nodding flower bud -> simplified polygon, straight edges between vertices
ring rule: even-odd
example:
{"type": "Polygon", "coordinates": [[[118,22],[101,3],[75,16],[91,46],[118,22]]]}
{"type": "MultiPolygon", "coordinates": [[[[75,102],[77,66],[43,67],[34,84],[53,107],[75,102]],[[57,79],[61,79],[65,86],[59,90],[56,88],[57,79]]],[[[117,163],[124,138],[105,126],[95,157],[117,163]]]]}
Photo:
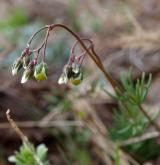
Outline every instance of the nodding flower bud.
{"type": "Polygon", "coordinates": [[[68,82],[68,78],[66,74],[62,73],[59,79],[58,80],[58,84],[62,85],[60,84],[66,84],[68,82]]]}
{"type": "Polygon", "coordinates": [[[73,63],[72,66],[68,65],[67,65],[64,67],[63,72],[60,77],[58,81],[59,84],[66,84],[68,81],[69,79],[71,83],[75,85],[79,85],[82,81],[83,77],[83,75],[79,65],[77,63],[73,63]]]}
{"type": "Polygon", "coordinates": [[[34,65],[32,63],[30,64],[29,64],[23,73],[21,81],[21,83],[26,83],[33,75],[33,69],[34,65]]]}
{"type": "Polygon", "coordinates": [[[74,74],[74,75],[70,80],[72,84],[77,86],[78,85],[82,82],[83,78],[83,74],[81,70],[78,70],[80,71],[76,74],[74,74]]]}
{"type": "Polygon", "coordinates": [[[26,56],[22,58],[23,62],[23,68],[26,69],[30,61],[30,58],[26,56]]]}
{"type": "Polygon", "coordinates": [[[16,59],[12,66],[12,75],[16,75],[20,69],[21,69],[23,65],[23,61],[21,57],[17,58],[19,59],[16,59]]]}
{"type": "Polygon", "coordinates": [[[72,70],[75,74],[79,73],[80,69],[80,65],[78,63],[74,62],[72,64],[72,70]]]}
{"type": "Polygon", "coordinates": [[[35,67],[34,76],[37,81],[47,80],[45,79],[47,79],[48,71],[48,67],[46,63],[42,62],[35,67]]]}

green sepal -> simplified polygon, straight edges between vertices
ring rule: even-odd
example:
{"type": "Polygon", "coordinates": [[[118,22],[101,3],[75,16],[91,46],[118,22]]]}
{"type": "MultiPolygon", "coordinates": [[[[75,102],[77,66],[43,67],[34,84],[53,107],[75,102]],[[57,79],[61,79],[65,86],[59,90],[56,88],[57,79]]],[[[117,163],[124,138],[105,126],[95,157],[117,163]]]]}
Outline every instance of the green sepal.
{"type": "Polygon", "coordinates": [[[71,79],[70,77],[70,80],[72,84],[77,86],[78,85],[82,82],[83,78],[83,73],[80,71],[79,73],[75,74],[74,75],[71,79]]]}
{"type": "Polygon", "coordinates": [[[33,75],[33,66],[31,65],[29,65],[25,70],[23,73],[21,81],[21,83],[26,83],[33,75]]]}
{"type": "Polygon", "coordinates": [[[23,61],[21,57],[19,57],[19,58],[15,60],[12,66],[12,75],[17,75],[18,71],[22,68],[23,64],[23,61]]]}
{"type": "Polygon", "coordinates": [[[42,62],[35,67],[34,76],[37,81],[42,81],[47,79],[48,71],[48,67],[46,63],[42,62]]]}

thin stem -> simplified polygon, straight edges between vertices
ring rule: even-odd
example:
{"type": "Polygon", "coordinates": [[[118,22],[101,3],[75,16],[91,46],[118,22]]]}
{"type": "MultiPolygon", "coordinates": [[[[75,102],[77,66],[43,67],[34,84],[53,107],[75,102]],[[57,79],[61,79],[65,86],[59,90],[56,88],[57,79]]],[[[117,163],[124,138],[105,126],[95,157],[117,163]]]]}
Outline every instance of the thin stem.
{"type": "Polygon", "coordinates": [[[48,28],[45,39],[44,44],[44,48],[43,55],[42,59],[44,63],[45,62],[46,50],[46,48],[48,40],[50,29],[51,28],[48,28]]]}
{"type": "MultiPolygon", "coordinates": [[[[76,47],[79,42],[77,41],[76,40],[72,47],[70,53],[70,54],[74,54],[75,50],[76,47]]],[[[90,47],[89,45],[88,49],[91,48],[92,42],[91,40],[85,38],[81,38],[81,40],[90,42],[90,47]]],[[[85,50],[82,54],[86,53],[86,52],[85,50]]]]}
{"type": "MultiPolygon", "coordinates": [[[[37,48],[29,51],[33,53],[34,52],[40,51],[42,49],[46,42],[46,38],[45,36],[44,42],[43,40],[42,44],[37,48]]],[[[33,36],[34,37],[36,36],[34,35],[32,36],[32,40],[31,40],[28,42],[32,43],[30,42],[33,40],[33,36]]],[[[47,37],[48,33],[49,28],[46,33],[46,35],[47,37]]],[[[39,31],[34,34],[38,34],[40,32],[41,31],[39,31]]],[[[28,46],[30,46],[29,44],[28,46]]]]}
{"type": "Polygon", "coordinates": [[[39,47],[33,50],[30,50],[31,53],[39,51],[42,49],[45,43],[45,40],[39,47]]]}
{"type": "MultiPolygon", "coordinates": [[[[85,51],[84,51],[80,54],[79,55],[75,55],[75,49],[79,42],[77,40],[73,45],[70,52],[70,57],[68,63],[69,64],[72,58],[76,56],[78,57],[76,58],[78,62],[78,64],[79,62],[81,67],[82,64],[84,59],[87,52],[85,51]]],[[[92,46],[92,42],[88,39],[82,38],[80,39],[84,41],[89,41],[90,43],[90,44],[87,49],[89,50],[92,46]]]]}
{"type": "Polygon", "coordinates": [[[27,138],[19,128],[11,117],[10,114],[10,110],[8,109],[6,113],[7,119],[12,128],[14,129],[17,134],[22,140],[23,141],[25,141],[26,143],[27,139],[27,138]]]}
{"type": "Polygon", "coordinates": [[[160,128],[158,124],[153,120],[152,119],[144,109],[142,106],[143,105],[139,105],[140,110],[141,110],[144,115],[152,125],[156,128],[158,132],[160,132],[160,128]]]}
{"type": "Polygon", "coordinates": [[[36,54],[35,55],[34,60],[35,60],[37,64],[40,54],[40,50],[34,53],[38,53],[36,54]]]}
{"type": "MultiPolygon", "coordinates": [[[[49,27],[50,26],[46,26],[42,28],[37,31],[32,35],[27,44],[28,47],[30,47],[30,45],[36,35],[40,32],[46,29],[48,29],[46,33],[46,36],[48,35],[49,27]]],[[[35,52],[39,51],[38,52],[42,49],[46,42],[46,37],[45,38],[45,39],[39,47],[35,49],[29,51],[32,53],[35,52]]]]}
{"type": "Polygon", "coordinates": [[[37,34],[42,31],[49,28],[47,27],[49,26],[46,26],[42,28],[37,31],[32,35],[27,44],[28,46],[29,47],[32,41],[37,34]]]}

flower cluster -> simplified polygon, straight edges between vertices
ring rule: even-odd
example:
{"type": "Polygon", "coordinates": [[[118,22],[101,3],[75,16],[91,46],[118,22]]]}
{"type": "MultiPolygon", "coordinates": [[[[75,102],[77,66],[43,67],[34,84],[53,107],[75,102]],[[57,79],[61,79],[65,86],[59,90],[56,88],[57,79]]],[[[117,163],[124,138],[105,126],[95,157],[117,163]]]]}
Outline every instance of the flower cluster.
{"type": "Polygon", "coordinates": [[[21,55],[18,59],[15,60],[12,67],[12,74],[15,75],[17,74],[19,70],[23,68],[24,70],[21,81],[21,83],[26,83],[29,79],[33,77],[38,81],[46,80],[47,79],[48,69],[46,62],[45,64],[47,42],[51,31],[56,27],[60,27],[63,28],[72,34],[77,40],[73,46],[72,46],[70,55],[68,63],[63,67],[63,71],[58,81],[59,84],[67,84],[65,83],[70,82],[74,85],[78,85],[82,82],[83,78],[83,75],[81,67],[83,61],[86,53],[89,53],[91,57],[95,60],[96,64],[97,63],[97,59],[96,61],[94,56],[93,58],[93,53],[91,53],[90,54],[89,49],[93,46],[91,41],[88,39],[83,39],[79,38],[76,34],[67,27],[61,24],[55,24],[51,25],[48,25],[40,29],[32,35],[27,44],[27,46],[23,51],[21,55]],[[46,34],[44,40],[40,45],[38,48],[31,50],[30,47],[31,44],[36,35],[43,30],[46,30],[46,34]],[[80,43],[83,48],[85,51],[78,55],[75,55],[75,47],[80,43]],[[84,41],[85,41],[89,42],[90,46],[87,48],[83,42],[84,41]],[[42,54],[42,60],[39,64],[39,58],[42,54]],[[33,53],[34,54],[34,58],[30,58],[30,57],[33,53]]]}
{"type": "Polygon", "coordinates": [[[69,64],[65,65],[63,69],[63,71],[58,81],[59,84],[66,84],[69,80],[72,84],[76,85],[78,85],[82,82],[83,78],[83,75],[82,70],[80,66],[80,63],[76,60],[69,62],[69,64]]]}
{"type": "Polygon", "coordinates": [[[22,53],[20,57],[17,59],[15,61],[12,66],[12,75],[17,75],[18,71],[23,68],[24,70],[21,80],[21,83],[26,83],[29,79],[33,77],[38,81],[46,80],[47,78],[48,68],[46,63],[44,62],[40,62],[42,63],[37,64],[37,58],[34,58],[34,59],[30,61],[30,57],[31,53],[29,49],[30,48],[26,48],[22,53]]]}

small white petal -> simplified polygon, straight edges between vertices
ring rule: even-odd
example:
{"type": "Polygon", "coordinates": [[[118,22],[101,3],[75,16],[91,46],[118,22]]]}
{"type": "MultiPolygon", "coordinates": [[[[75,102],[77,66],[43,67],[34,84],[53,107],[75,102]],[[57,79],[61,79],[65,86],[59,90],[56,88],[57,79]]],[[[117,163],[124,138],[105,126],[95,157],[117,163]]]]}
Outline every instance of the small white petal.
{"type": "Polygon", "coordinates": [[[22,76],[21,83],[26,83],[28,79],[27,80],[26,76],[22,76]]]}
{"type": "Polygon", "coordinates": [[[12,69],[12,73],[13,77],[15,75],[17,75],[17,69],[12,69]]]}
{"type": "Polygon", "coordinates": [[[77,63],[73,63],[72,66],[72,71],[77,74],[79,72],[80,68],[78,64],[77,63]]]}
{"type": "Polygon", "coordinates": [[[58,84],[62,85],[60,84],[66,84],[68,82],[68,78],[62,74],[58,80],[58,84]]]}

